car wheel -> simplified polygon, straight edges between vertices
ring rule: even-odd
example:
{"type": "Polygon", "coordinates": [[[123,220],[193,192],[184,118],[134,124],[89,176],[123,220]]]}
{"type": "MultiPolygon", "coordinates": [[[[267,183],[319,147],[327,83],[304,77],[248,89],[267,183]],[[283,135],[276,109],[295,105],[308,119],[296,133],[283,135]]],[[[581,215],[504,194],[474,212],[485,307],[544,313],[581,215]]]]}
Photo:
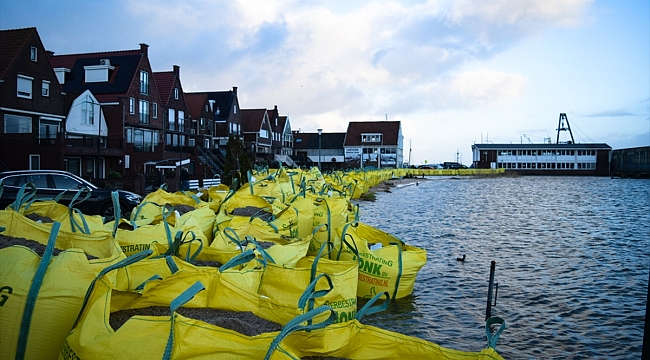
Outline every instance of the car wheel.
{"type": "MultiPolygon", "coordinates": [[[[102,217],[109,217],[113,218],[115,214],[114,213],[114,208],[112,202],[109,202],[102,207],[100,213],[102,217]]],[[[120,205],[121,217],[125,217],[127,213],[131,210],[130,209],[127,205],[121,202],[120,201],[120,205]]]]}

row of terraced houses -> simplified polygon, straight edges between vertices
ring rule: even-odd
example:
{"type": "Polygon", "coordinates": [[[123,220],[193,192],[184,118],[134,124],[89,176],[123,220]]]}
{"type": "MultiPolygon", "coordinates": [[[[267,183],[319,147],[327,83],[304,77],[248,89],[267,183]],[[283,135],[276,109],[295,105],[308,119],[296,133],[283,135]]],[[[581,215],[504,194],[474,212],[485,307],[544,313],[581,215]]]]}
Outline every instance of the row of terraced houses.
{"type": "Polygon", "coordinates": [[[131,50],[61,55],[46,50],[35,27],[0,31],[0,169],[63,169],[104,185],[116,185],[142,194],[164,182],[175,188],[180,166],[186,166],[196,180],[223,174],[226,142],[232,134],[241,140],[251,163],[282,164],[290,166],[321,164],[324,168],[359,167],[368,166],[399,167],[403,161],[403,142],[400,122],[369,122],[349,123],[348,133],[304,133],[292,131],[288,117],[280,115],[277,105],[270,109],[240,109],[236,86],[229,90],[189,93],[183,92],[179,65],[168,71],[153,72],[148,55],[148,45],[141,43],[138,49],[131,50]]]}

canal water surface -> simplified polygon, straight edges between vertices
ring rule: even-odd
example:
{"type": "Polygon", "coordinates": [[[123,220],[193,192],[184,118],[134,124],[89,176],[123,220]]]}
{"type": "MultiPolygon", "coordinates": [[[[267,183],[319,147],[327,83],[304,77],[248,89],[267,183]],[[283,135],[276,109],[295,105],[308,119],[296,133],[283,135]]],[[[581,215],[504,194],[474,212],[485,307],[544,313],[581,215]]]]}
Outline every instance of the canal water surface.
{"type": "Polygon", "coordinates": [[[637,359],[641,357],[650,264],[650,181],[593,177],[503,177],[478,179],[435,179],[379,193],[375,202],[360,202],[361,221],[396,235],[408,244],[427,249],[427,262],[418,275],[412,296],[393,303],[390,311],[369,316],[361,322],[434,342],[445,347],[467,351],[477,351],[487,346],[484,326],[490,263],[495,260],[499,296],[491,314],[506,319],[507,328],[499,338],[497,349],[506,359],[582,358],[637,359]],[[464,253],[465,262],[456,261],[464,253]]]}

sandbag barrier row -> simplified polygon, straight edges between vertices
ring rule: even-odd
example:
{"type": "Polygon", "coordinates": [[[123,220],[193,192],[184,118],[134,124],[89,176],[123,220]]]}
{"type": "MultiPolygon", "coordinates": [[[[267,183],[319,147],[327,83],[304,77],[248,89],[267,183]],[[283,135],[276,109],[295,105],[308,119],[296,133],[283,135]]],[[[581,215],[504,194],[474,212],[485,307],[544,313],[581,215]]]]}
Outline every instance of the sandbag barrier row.
{"type": "Polygon", "coordinates": [[[264,170],[249,173],[249,184],[236,190],[222,185],[199,192],[167,192],[164,187],[146,197],[127,220],[121,217],[116,194],[114,198],[116,213],[113,221],[83,214],[54,201],[34,201],[29,188],[22,189],[16,202],[0,213],[0,235],[33,239],[47,248],[41,257],[23,245],[0,249],[0,321],[0,342],[3,346],[0,359],[189,358],[212,358],[217,354],[237,358],[293,359],[309,356],[376,359],[421,356],[425,358],[501,358],[494,348],[501,329],[489,338],[488,347],[480,352],[465,352],[448,349],[426,341],[362,324],[361,317],[386,309],[388,301],[411,294],[418,270],[426,263],[426,253],[389,234],[359,221],[359,207],[351,204],[350,198],[395,175],[391,172],[321,174],[315,168],[308,171],[264,170]],[[201,314],[220,309],[238,314],[250,313],[280,328],[251,335],[179,314],[185,309],[198,309],[201,314]],[[153,307],[170,309],[165,315],[133,315],[117,330],[111,323],[120,311],[148,309],[153,307]],[[357,298],[369,299],[365,307],[357,310],[357,298]],[[34,222],[34,215],[54,222],[34,222]],[[54,248],[65,250],[54,257],[54,248]]]}

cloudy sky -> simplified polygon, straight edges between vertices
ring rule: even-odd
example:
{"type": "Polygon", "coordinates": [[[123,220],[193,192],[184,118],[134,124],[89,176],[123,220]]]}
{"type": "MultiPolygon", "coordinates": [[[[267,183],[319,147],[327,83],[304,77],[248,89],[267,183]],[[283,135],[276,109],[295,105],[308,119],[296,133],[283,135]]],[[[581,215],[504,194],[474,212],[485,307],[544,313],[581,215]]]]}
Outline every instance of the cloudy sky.
{"type": "Polygon", "coordinates": [[[402,121],[405,160],[415,164],[453,161],[458,155],[463,164],[471,164],[471,144],[480,142],[509,143],[556,141],[559,113],[566,113],[576,142],[605,142],[615,149],[650,145],[650,2],[646,0],[433,0],[373,1],[330,0],[186,0],[70,0],[66,1],[2,0],[0,4],[0,29],[36,27],[46,48],[59,54],[138,49],[140,43],[148,43],[153,71],[168,71],[179,64],[184,91],[225,91],[237,85],[241,108],[271,108],[276,104],[282,115],[288,115],[294,130],[344,132],[349,121],[402,121]]]}

